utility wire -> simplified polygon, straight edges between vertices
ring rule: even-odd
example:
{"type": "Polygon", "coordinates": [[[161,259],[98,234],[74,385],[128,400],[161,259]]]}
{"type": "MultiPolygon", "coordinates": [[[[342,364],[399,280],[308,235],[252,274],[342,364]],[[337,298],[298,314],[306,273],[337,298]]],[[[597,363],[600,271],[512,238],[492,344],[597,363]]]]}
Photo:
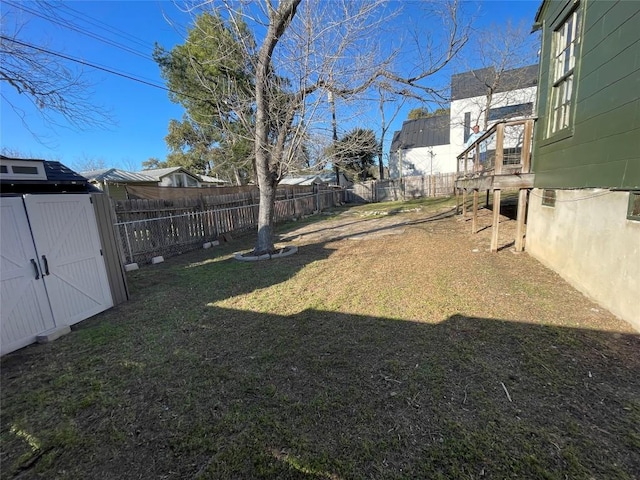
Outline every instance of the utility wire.
{"type": "Polygon", "coordinates": [[[99,41],[127,52],[138,56],[147,60],[153,61],[153,58],[148,54],[132,48],[126,45],[89,31],[78,26],[70,22],[66,22],[62,20],[39,12],[21,5],[5,0],[4,3],[53,23],[93,38],[99,41]]]}
{"type": "Polygon", "coordinates": [[[69,10],[71,16],[114,34],[123,39],[128,36],[127,40],[144,48],[148,48],[148,44],[146,41],[127,32],[81,12],[73,8],[66,3],[61,5],[65,10],[69,10]]]}
{"type": "Polygon", "coordinates": [[[109,68],[94,64],[43,48],[24,42],[1,35],[0,34],[0,39],[4,40],[51,55],[58,57],[112,74],[146,85],[179,95],[185,96],[192,99],[200,101],[207,101],[203,99],[183,92],[179,92],[158,84],[139,78],[137,78],[132,75],[116,71],[109,68]]]}

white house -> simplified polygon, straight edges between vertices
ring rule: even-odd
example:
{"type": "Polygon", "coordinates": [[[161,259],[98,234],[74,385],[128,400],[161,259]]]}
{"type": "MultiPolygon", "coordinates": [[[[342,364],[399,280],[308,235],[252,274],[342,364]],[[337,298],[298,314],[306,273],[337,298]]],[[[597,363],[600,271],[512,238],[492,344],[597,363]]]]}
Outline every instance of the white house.
{"type": "MultiPolygon", "coordinates": [[[[401,131],[394,132],[390,153],[390,178],[415,175],[425,175],[456,172],[456,157],[463,151],[472,127],[477,124],[483,131],[485,127],[485,114],[488,127],[498,121],[531,116],[534,110],[536,96],[538,73],[538,65],[529,66],[502,72],[498,82],[494,68],[486,68],[453,75],[451,82],[451,101],[449,114],[404,121],[401,131]],[[490,103],[487,97],[488,85],[496,85],[490,103]]],[[[520,131],[513,129],[509,133],[513,138],[505,139],[505,148],[512,148],[514,154],[519,154],[520,131]]],[[[490,151],[492,146],[490,140],[486,148],[490,151]]],[[[511,153],[507,150],[504,155],[511,153]]]]}

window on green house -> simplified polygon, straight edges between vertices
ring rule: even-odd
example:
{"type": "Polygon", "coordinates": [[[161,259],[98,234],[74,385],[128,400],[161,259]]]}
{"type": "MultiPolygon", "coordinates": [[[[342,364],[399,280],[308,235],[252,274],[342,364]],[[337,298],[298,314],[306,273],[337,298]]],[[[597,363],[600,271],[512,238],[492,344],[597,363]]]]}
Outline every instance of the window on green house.
{"type": "Polygon", "coordinates": [[[548,127],[548,135],[552,135],[571,126],[571,117],[573,94],[575,89],[574,74],[580,43],[580,18],[578,8],[575,8],[566,18],[553,32],[553,53],[551,69],[553,83],[551,95],[550,120],[548,127]]]}
{"type": "Polygon", "coordinates": [[[556,201],[556,190],[548,189],[544,189],[543,192],[542,201],[542,205],[545,206],[551,207],[555,207],[556,201]]]}
{"type": "Polygon", "coordinates": [[[630,220],[640,221],[640,191],[636,192],[629,192],[629,201],[627,217],[630,220]]]}

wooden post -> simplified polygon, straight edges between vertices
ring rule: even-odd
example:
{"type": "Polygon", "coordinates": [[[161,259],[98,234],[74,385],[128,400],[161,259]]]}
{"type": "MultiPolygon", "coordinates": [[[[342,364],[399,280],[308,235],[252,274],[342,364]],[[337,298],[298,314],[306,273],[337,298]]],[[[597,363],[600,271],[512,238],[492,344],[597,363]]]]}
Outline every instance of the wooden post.
{"type": "Polygon", "coordinates": [[[488,208],[489,206],[490,191],[488,188],[486,192],[486,197],[485,208],[488,208]]]}
{"type": "Polygon", "coordinates": [[[517,210],[517,217],[515,245],[515,250],[518,252],[522,252],[524,249],[524,239],[526,228],[525,218],[526,216],[526,210],[528,191],[527,189],[520,189],[519,194],[517,210]]]}
{"type": "Polygon", "coordinates": [[[496,141],[495,164],[494,166],[495,170],[495,174],[501,174],[503,164],[504,148],[504,123],[499,123],[496,127],[496,141]]]}
{"type": "Polygon", "coordinates": [[[480,143],[477,143],[475,147],[475,153],[473,159],[473,167],[472,172],[476,173],[479,169],[480,151],[480,143]]]}
{"type": "Polygon", "coordinates": [[[459,188],[455,188],[456,204],[456,210],[455,212],[457,216],[460,212],[460,197],[459,192],[460,194],[460,190],[459,188]]]}
{"type": "Polygon", "coordinates": [[[533,120],[530,119],[526,121],[524,131],[523,145],[521,151],[521,157],[522,173],[529,173],[530,171],[531,148],[533,128],[533,120]]]}
{"type": "Polygon", "coordinates": [[[479,193],[478,189],[474,189],[473,196],[473,207],[472,228],[472,234],[478,233],[477,232],[477,221],[478,203],[479,193]]]}
{"type": "Polygon", "coordinates": [[[436,177],[433,175],[431,175],[432,189],[432,197],[436,197],[437,196],[436,181],[436,177]]]}
{"type": "Polygon", "coordinates": [[[500,214],[501,192],[500,190],[493,190],[493,218],[492,235],[491,244],[490,248],[491,252],[497,252],[498,246],[498,240],[499,226],[500,214]]]}
{"type": "Polygon", "coordinates": [[[462,202],[462,213],[463,217],[466,217],[466,209],[467,193],[466,189],[463,189],[462,202]]]}

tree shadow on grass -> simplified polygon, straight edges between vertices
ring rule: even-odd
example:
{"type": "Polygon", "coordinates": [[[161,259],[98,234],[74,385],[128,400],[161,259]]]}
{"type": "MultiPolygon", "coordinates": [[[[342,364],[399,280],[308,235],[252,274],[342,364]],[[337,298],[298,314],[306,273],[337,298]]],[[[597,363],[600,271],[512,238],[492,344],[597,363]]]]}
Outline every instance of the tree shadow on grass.
{"type": "MultiPolygon", "coordinates": [[[[257,312],[220,305],[224,301],[241,303],[244,295],[287,281],[312,262],[329,259],[333,251],[325,241],[307,245],[302,253],[273,262],[243,263],[228,258],[232,251],[251,247],[252,238],[239,238],[231,244],[174,258],[168,262],[134,272],[132,284],[133,300],[77,325],[72,333],[51,344],[30,346],[2,358],[1,423],[3,477],[38,478],[266,478],[281,479],[428,478],[632,478],[640,469],[640,336],[620,333],[536,325],[518,321],[455,315],[433,324],[307,308],[287,315],[257,312]]],[[[264,294],[265,312],[274,291],[264,294]]]]}
{"type": "Polygon", "coordinates": [[[3,471],[11,469],[23,478],[55,477],[62,470],[72,478],[265,478],[269,479],[438,478],[632,478],[640,469],[640,357],[640,335],[535,325],[509,320],[452,316],[437,325],[311,309],[284,316],[210,306],[203,311],[193,309],[181,315],[143,318],[125,307],[118,332],[108,330],[108,315],[97,320],[92,329],[103,328],[102,336],[78,331],[52,345],[28,347],[29,355],[9,354],[2,362],[2,407],[3,471]],[[30,463],[39,448],[48,453],[30,463]]]}

